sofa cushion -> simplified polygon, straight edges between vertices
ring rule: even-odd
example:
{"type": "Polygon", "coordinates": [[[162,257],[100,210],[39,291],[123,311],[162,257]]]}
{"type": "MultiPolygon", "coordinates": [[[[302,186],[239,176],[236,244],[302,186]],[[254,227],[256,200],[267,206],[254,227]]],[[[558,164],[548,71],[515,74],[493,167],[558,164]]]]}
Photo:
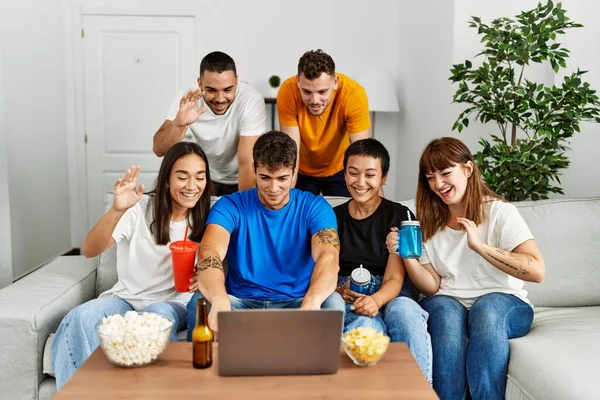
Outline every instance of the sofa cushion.
{"type": "Polygon", "coordinates": [[[525,283],[525,289],[529,292],[528,298],[536,306],[550,307],[555,306],[600,306],[600,291],[598,287],[600,279],[600,198],[589,198],[587,199],[565,199],[515,203],[524,219],[528,224],[540,248],[546,262],[546,279],[540,284],[525,283]]]}
{"type": "Polygon", "coordinates": [[[52,344],[55,334],[56,333],[51,333],[48,337],[44,346],[43,355],[43,359],[42,372],[53,377],[54,377],[54,373],[52,361],[52,356],[51,352],[52,344]]]}
{"type": "Polygon", "coordinates": [[[510,360],[508,372],[506,398],[515,399],[542,399],[546,400],[585,399],[597,398],[600,388],[598,357],[600,353],[600,307],[575,307],[573,308],[537,308],[530,332],[524,337],[510,341],[510,360]]]}
{"type": "Polygon", "coordinates": [[[39,386],[39,395],[38,400],[51,400],[56,394],[56,383],[54,378],[48,377],[41,382],[39,386]]]}

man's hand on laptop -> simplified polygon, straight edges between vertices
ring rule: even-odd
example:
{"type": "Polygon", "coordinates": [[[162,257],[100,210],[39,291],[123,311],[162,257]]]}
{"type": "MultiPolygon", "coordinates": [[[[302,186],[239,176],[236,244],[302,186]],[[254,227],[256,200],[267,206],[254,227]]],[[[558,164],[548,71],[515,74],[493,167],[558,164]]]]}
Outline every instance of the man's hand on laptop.
{"type": "MultiPolygon", "coordinates": [[[[223,311],[231,311],[231,304],[227,295],[223,297],[214,297],[211,302],[211,306],[208,317],[208,321],[210,329],[216,334],[218,331],[218,312],[223,311]]],[[[215,341],[217,341],[217,335],[215,335],[215,341]]]]}
{"type": "Polygon", "coordinates": [[[311,310],[319,310],[321,309],[322,301],[320,302],[314,298],[313,297],[305,296],[301,304],[300,309],[311,310]]]}

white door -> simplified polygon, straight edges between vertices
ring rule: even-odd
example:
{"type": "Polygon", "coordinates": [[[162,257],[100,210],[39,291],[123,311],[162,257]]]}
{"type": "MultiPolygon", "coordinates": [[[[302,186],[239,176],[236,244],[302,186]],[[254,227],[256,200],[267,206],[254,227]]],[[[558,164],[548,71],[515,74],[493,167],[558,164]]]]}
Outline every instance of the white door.
{"type": "Polygon", "coordinates": [[[132,165],[141,165],[140,183],[144,183],[147,191],[152,189],[162,158],[156,157],[152,150],[152,137],[163,122],[171,103],[181,88],[189,86],[195,80],[197,67],[194,63],[194,17],[99,15],[83,15],[82,20],[84,37],[83,41],[85,124],[87,143],[86,147],[88,230],[103,216],[103,200],[105,191],[113,188],[115,180],[119,177],[132,165]]]}

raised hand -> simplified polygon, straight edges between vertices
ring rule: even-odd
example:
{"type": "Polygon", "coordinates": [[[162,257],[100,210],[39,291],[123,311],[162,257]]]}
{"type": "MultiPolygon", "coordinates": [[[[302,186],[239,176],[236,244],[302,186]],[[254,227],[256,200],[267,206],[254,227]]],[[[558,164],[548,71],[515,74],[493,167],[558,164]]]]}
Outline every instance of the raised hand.
{"type": "Polygon", "coordinates": [[[195,90],[189,91],[186,95],[181,98],[178,112],[174,122],[178,125],[185,126],[189,125],[195,122],[208,108],[207,104],[203,104],[201,108],[196,108],[196,104],[204,94],[199,88],[195,90]]]}
{"type": "Polygon", "coordinates": [[[480,254],[483,247],[483,243],[481,240],[479,230],[476,224],[472,221],[468,219],[464,218],[457,217],[456,221],[463,226],[467,234],[468,245],[471,249],[480,254]]]}
{"type": "Polygon", "coordinates": [[[127,170],[123,178],[118,179],[115,183],[114,188],[113,204],[112,206],[116,211],[123,212],[136,204],[142,197],[144,189],[144,185],[140,184],[136,190],[136,185],[140,170],[140,166],[133,166],[127,170]]]}

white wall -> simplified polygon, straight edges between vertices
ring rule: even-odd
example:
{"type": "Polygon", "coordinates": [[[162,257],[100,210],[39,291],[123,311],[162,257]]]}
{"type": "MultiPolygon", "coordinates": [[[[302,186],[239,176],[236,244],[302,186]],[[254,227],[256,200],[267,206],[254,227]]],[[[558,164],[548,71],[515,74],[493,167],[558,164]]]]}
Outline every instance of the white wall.
{"type": "Polygon", "coordinates": [[[296,73],[298,58],[308,49],[321,48],[333,57],[338,71],[356,78],[369,69],[384,70],[395,82],[400,104],[400,113],[377,113],[376,136],[389,149],[392,160],[388,182],[385,189],[386,196],[395,199],[406,199],[415,197],[418,158],[421,151],[430,138],[449,134],[452,123],[452,115],[450,111],[451,86],[447,79],[452,58],[454,1],[427,2],[416,2],[408,0],[376,0],[366,3],[362,0],[336,1],[308,0],[294,5],[276,0],[239,1],[214,3],[204,14],[203,36],[198,37],[199,49],[198,60],[207,52],[220,48],[232,54],[239,66],[240,75],[268,94],[267,78],[274,73],[286,78],[296,73]],[[206,41],[202,39],[221,30],[222,18],[234,6],[238,11],[222,41],[206,41]]]}
{"type": "Polygon", "coordinates": [[[451,85],[447,78],[452,58],[454,19],[453,15],[454,1],[427,1],[423,2],[405,1],[399,17],[401,28],[400,34],[395,41],[389,40],[387,45],[399,47],[398,59],[400,64],[399,78],[401,85],[398,92],[401,98],[400,124],[398,130],[395,151],[392,155],[392,165],[396,166],[398,172],[397,185],[394,200],[410,199],[415,197],[418,174],[418,163],[420,154],[425,146],[432,138],[450,135],[453,115],[449,106],[451,98],[451,85]]]}
{"type": "Polygon", "coordinates": [[[337,70],[356,79],[364,72],[373,69],[386,71],[395,82],[402,112],[393,114],[377,113],[376,137],[386,145],[393,160],[385,192],[387,196],[398,199],[413,197],[417,174],[412,166],[416,163],[415,152],[421,149],[429,132],[441,130],[450,123],[447,115],[431,120],[429,113],[448,101],[449,91],[440,93],[438,82],[445,86],[444,65],[438,61],[445,57],[447,66],[451,58],[453,1],[439,2],[436,7],[407,0],[373,0],[367,4],[362,0],[337,1],[333,0],[308,0],[293,3],[276,0],[234,0],[227,2],[212,2],[199,10],[202,14],[202,26],[196,39],[198,44],[197,63],[208,52],[219,49],[230,54],[236,61],[240,78],[248,81],[264,94],[269,94],[267,79],[275,73],[284,79],[296,73],[298,60],[306,50],[321,48],[333,57],[337,70]]]}
{"type": "MultiPolygon", "coordinates": [[[[496,126],[471,126],[461,134],[451,131],[451,126],[463,107],[450,102],[456,88],[448,80],[452,63],[473,58],[482,48],[475,30],[466,25],[472,14],[488,20],[501,16],[514,16],[522,10],[535,7],[538,0],[509,0],[501,2],[470,0],[416,2],[405,0],[374,0],[367,5],[361,0],[349,0],[342,3],[334,0],[308,0],[301,3],[283,2],[275,0],[233,0],[225,3],[201,2],[202,25],[197,36],[198,49],[196,55],[197,62],[209,51],[220,49],[230,53],[236,60],[241,77],[268,94],[267,78],[275,73],[285,77],[294,74],[299,56],[307,49],[321,48],[330,53],[336,62],[337,70],[357,78],[366,69],[375,68],[389,72],[396,84],[401,112],[396,114],[378,113],[376,135],[387,147],[393,159],[385,194],[398,200],[415,197],[418,159],[423,148],[431,138],[448,135],[463,139],[473,151],[477,151],[479,138],[496,132],[496,126]],[[216,32],[220,35],[219,40],[212,40],[216,32]]],[[[600,88],[599,52],[590,50],[589,43],[598,43],[600,27],[592,23],[600,13],[600,4],[587,0],[567,0],[562,3],[573,18],[583,23],[587,28],[569,31],[564,42],[572,51],[571,65],[592,70],[587,78],[596,88],[600,88]]],[[[600,146],[599,124],[587,124],[571,143],[572,150],[568,155],[572,163],[571,168],[565,171],[561,180],[566,196],[575,197],[600,195],[600,184],[592,188],[579,177],[592,164],[590,146],[600,146]]],[[[525,76],[551,85],[556,79],[549,66],[531,65],[525,76]]],[[[598,176],[600,163],[592,167],[598,176]]]]}
{"type": "MultiPolygon", "coordinates": [[[[447,79],[449,66],[452,58],[453,1],[425,2],[416,2],[408,0],[373,0],[367,4],[362,0],[307,0],[300,2],[272,0],[233,0],[226,2],[180,0],[170,3],[174,7],[193,7],[198,14],[195,58],[196,68],[202,57],[210,51],[221,50],[230,54],[236,61],[240,78],[258,88],[264,95],[269,96],[268,78],[275,73],[284,79],[295,74],[299,57],[307,50],[321,48],[334,58],[337,70],[357,79],[363,72],[373,69],[387,72],[395,83],[400,103],[401,113],[377,113],[376,137],[387,146],[392,158],[392,166],[385,192],[388,197],[398,199],[415,197],[416,167],[419,153],[431,137],[449,134],[452,116],[448,105],[452,89],[447,79]]],[[[112,0],[71,0],[72,4],[88,6],[97,5],[137,8],[141,2],[134,0],[117,2],[112,0]]],[[[155,1],[146,1],[143,8],[158,7],[165,4],[155,1]]]]}
{"type": "MultiPolygon", "coordinates": [[[[488,20],[501,15],[511,16],[538,3],[532,0],[511,0],[500,2],[469,0],[415,2],[407,0],[342,1],[332,0],[281,1],[277,0],[233,0],[226,2],[203,0],[179,0],[169,3],[171,7],[192,7],[198,12],[196,65],[207,52],[217,49],[230,53],[236,59],[240,76],[268,95],[267,78],[274,73],[286,78],[295,73],[298,58],[308,49],[322,48],[334,57],[339,71],[354,77],[371,68],[385,71],[393,78],[399,98],[401,112],[394,114],[378,113],[376,135],[389,149],[393,160],[385,195],[395,199],[413,198],[415,194],[418,158],[425,144],[434,137],[450,135],[462,138],[475,152],[479,136],[489,134],[491,127],[471,127],[463,134],[451,133],[450,128],[461,107],[450,104],[454,88],[447,79],[452,62],[469,59],[480,50],[479,37],[465,23],[472,14],[488,20]]],[[[70,221],[70,216],[82,215],[77,211],[69,212],[69,189],[74,209],[80,202],[76,200],[85,189],[78,181],[73,160],[79,146],[66,139],[65,129],[79,126],[70,118],[66,120],[65,95],[72,91],[74,67],[65,64],[65,55],[73,51],[66,44],[61,32],[71,30],[71,21],[63,18],[61,3],[69,10],[79,5],[108,5],[133,8],[164,7],[165,3],[157,0],[27,0],[0,3],[0,47],[3,52],[3,91],[6,136],[5,157],[9,190],[12,262],[15,278],[80,242],[81,233],[76,231],[77,221],[70,221]],[[71,150],[71,167],[65,160],[68,146],[71,150]]],[[[587,27],[569,32],[564,42],[572,51],[571,65],[591,70],[587,80],[596,88],[600,87],[599,53],[591,46],[600,40],[600,28],[594,23],[600,13],[600,4],[587,0],[564,0],[564,5],[572,17],[587,27]]],[[[589,150],[599,146],[599,125],[586,125],[572,141],[571,166],[561,179],[567,196],[600,196],[600,186],[582,178],[583,173],[598,176],[600,169],[589,150]]],[[[551,83],[554,78],[550,70],[542,68],[531,73],[540,80],[551,83]]],[[[0,198],[5,214],[8,202],[0,198]]]]}
{"type": "Polygon", "coordinates": [[[2,50],[0,46],[0,289],[5,286],[11,283],[13,274],[12,269],[10,222],[10,212],[8,190],[7,155],[6,148],[6,134],[4,120],[4,114],[3,77],[2,50]]]}
{"type": "MultiPolygon", "coordinates": [[[[600,53],[597,49],[600,41],[600,26],[596,23],[600,13],[600,3],[589,0],[562,0],[563,6],[570,18],[586,26],[582,28],[569,30],[558,39],[571,51],[571,57],[567,60],[568,72],[577,68],[591,71],[584,77],[594,89],[600,90],[600,53]]],[[[500,2],[473,0],[456,0],[453,58],[454,63],[461,62],[466,59],[473,60],[473,56],[482,50],[480,39],[474,28],[469,28],[467,23],[472,15],[479,16],[486,22],[501,16],[512,17],[524,10],[528,10],[536,7],[538,0],[507,0],[500,2]]],[[[584,174],[593,177],[600,176],[600,164],[595,160],[596,156],[595,152],[590,150],[600,147],[600,124],[585,123],[581,127],[581,133],[574,136],[570,143],[571,150],[567,153],[572,165],[562,173],[561,184],[566,197],[587,197],[600,195],[600,186],[596,177],[593,181],[583,179],[584,174]]],[[[480,147],[477,143],[479,137],[498,132],[495,124],[482,125],[476,124],[470,126],[460,134],[454,134],[468,144],[473,151],[477,151],[480,147]]],[[[559,85],[562,81],[563,73],[555,75],[549,65],[534,64],[527,68],[529,78],[548,85],[555,84],[559,85]]],[[[464,107],[457,105],[451,105],[453,115],[455,118],[464,107]]],[[[551,197],[563,197],[558,194],[551,197]]]]}
{"type": "Polygon", "coordinates": [[[68,196],[68,180],[66,159],[64,49],[61,0],[23,0],[0,3],[0,46],[3,52],[3,90],[5,121],[10,209],[13,275],[15,279],[71,248],[70,237],[71,233],[68,196]]]}
{"type": "MultiPolygon", "coordinates": [[[[600,26],[597,21],[600,16],[600,3],[592,0],[564,0],[563,5],[571,19],[584,25],[584,27],[570,30],[562,40],[564,46],[570,50],[571,57],[567,61],[567,75],[578,68],[590,71],[582,77],[600,94],[600,26]]],[[[600,166],[597,153],[600,146],[600,124],[594,123],[586,123],[581,125],[581,134],[575,134],[570,143],[571,150],[568,154],[571,164],[561,179],[566,196],[574,197],[600,196],[600,166]]],[[[562,73],[557,79],[557,82],[562,82],[562,73]]]]}

